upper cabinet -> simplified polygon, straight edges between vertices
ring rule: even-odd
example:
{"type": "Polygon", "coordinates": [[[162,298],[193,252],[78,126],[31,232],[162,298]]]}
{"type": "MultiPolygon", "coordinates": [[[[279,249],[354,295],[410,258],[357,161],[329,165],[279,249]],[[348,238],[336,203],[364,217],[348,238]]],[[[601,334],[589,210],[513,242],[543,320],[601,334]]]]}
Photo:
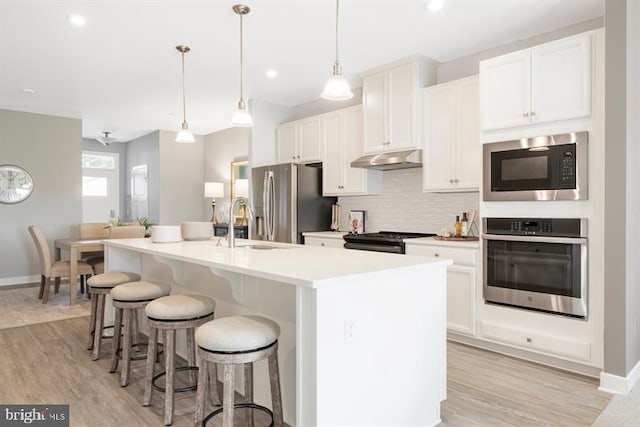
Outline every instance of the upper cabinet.
{"type": "Polygon", "coordinates": [[[321,121],[320,116],[314,116],[308,118],[279,125],[277,129],[276,148],[276,155],[277,163],[312,163],[322,161],[322,152],[321,121]]]}
{"type": "Polygon", "coordinates": [[[423,89],[424,120],[423,191],[447,192],[452,191],[479,191],[481,179],[481,158],[482,158],[479,123],[480,119],[478,75],[430,87],[423,89]]]}
{"type": "Polygon", "coordinates": [[[591,115],[591,57],[592,33],[585,33],[480,62],[480,94],[482,117],[482,130],[490,130],[585,117],[591,115]]]}
{"type": "Polygon", "coordinates": [[[380,194],[382,190],[382,171],[350,167],[351,162],[362,155],[363,139],[363,111],[362,106],[358,105],[322,115],[322,131],[325,151],[323,165],[323,196],[332,196],[360,195],[371,194],[380,194]]]}
{"type": "Polygon", "coordinates": [[[436,74],[436,64],[427,58],[421,57],[415,57],[410,59],[392,64],[363,74],[364,141],[364,152],[371,153],[409,149],[420,148],[419,119],[421,112],[419,100],[419,89],[435,82],[436,74]]]}

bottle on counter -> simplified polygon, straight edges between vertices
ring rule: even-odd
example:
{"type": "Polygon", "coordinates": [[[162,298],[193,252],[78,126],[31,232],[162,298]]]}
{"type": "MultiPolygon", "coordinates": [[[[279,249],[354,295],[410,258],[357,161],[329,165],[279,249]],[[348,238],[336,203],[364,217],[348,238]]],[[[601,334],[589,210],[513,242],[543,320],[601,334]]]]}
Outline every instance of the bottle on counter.
{"type": "Polygon", "coordinates": [[[468,235],[468,222],[467,213],[465,212],[463,212],[461,222],[461,237],[467,237],[468,235]]]}
{"type": "Polygon", "coordinates": [[[462,225],[461,220],[460,222],[460,217],[458,214],[456,217],[456,221],[454,227],[454,237],[461,237],[462,225]]]}

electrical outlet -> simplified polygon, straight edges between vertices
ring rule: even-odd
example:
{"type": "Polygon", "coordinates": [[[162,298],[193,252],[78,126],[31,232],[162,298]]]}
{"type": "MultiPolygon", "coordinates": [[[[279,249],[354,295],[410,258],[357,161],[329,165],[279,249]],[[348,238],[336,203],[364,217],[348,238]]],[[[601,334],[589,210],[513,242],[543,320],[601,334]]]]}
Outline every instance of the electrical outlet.
{"type": "Polygon", "coordinates": [[[348,343],[353,342],[355,338],[355,325],[353,320],[347,318],[344,322],[344,340],[345,344],[348,343]]]}

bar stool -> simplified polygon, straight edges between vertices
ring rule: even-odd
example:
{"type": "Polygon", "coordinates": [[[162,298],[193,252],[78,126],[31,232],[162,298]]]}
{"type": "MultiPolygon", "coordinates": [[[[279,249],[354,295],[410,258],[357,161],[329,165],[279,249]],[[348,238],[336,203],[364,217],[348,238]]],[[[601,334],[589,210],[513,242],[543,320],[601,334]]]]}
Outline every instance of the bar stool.
{"type": "Polygon", "coordinates": [[[234,408],[248,408],[260,410],[270,415],[272,419],[272,425],[283,426],[283,415],[280,386],[277,352],[280,327],[270,319],[258,316],[230,316],[211,321],[198,328],[195,334],[195,340],[198,346],[197,353],[200,360],[195,420],[197,426],[205,426],[210,419],[223,412],[223,427],[232,427],[234,422],[234,408]],[[208,363],[220,364],[224,365],[224,380],[223,407],[214,411],[203,420],[206,403],[208,363]],[[253,403],[253,363],[268,357],[271,394],[273,411],[263,406],[253,403]],[[234,367],[239,364],[245,364],[245,397],[249,403],[234,404],[235,382],[234,367]]]}
{"type": "MultiPolygon", "coordinates": [[[[164,421],[165,425],[171,425],[173,421],[174,393],[195,390],[196,385],[175,389],[174,378],[176,371],[189,371],[198,370],[196,365],[194,333],[195,328],[213,319],[216,302],[212,299],[202,295],[171,295],[156,299],[148,304],[145,308],[149,330],[149,337],[143,406],[150,406],[153,388],[165,392],[165,408],[164,421]],[[187,350],[188,366],[175,368],[175,342],[177,330],[186,330],[187,338],[187,350]],[[155,358],[159,330],[164,333],[165,371],[154,376],[155,358]],[[158,387],[155,382],[166,374],[165,388],[158,387]]],[[[213,388],[214,398],[219,406],[219,398],[217,394],[217,388],[213,388]]],[[[190,374],[190,378],[194,382],[194,376],[190,374]]]]}
{"type": "Polygon", "coordinates": [[[169,295],[171,290],[170,286],[166,284],[161,284],[142,281],[126,283],[115,287],[110,292],[115,310],[114,336],[113,350],[110,371],[112,373],[116,371],[118,364],[118,352],[122,339],[122,354],[121,358],[123,363],[120,383],[123,388],[128,384],[130,369],[132,339],[132,335],[138,330],[132,325],[137,324],[138,309],[143,308],[154,299],[169,295]]]}
{"type": "Polygon", "coordinates": [[[92,360],[98,360],[100,356],[102,337],[102,333],[104,321],[105,305],[106,296],[114,287],[125,283],[139,281],[141,275],[130,272],[109,272],[90,277],[87,282],[88,290],[91,297],[91,310],[87,349],[92,351],[92,360]],[[101,331],[97,334],[95,331],[101,331]]]}

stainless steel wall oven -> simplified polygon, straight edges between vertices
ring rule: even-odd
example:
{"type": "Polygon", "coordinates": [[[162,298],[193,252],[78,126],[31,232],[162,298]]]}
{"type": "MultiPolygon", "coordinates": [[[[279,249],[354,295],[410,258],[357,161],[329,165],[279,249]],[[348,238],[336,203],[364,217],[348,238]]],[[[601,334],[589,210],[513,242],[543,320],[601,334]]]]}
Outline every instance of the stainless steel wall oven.
{"type": "Polygon", "coordinates": [[[502,218],[485,218],[483,238],[484,246],[484,267],[483,294],[486,302],[544,311],[583,318],[587,318],[587,283],[587,219],[556,219],[502,218]]]}

